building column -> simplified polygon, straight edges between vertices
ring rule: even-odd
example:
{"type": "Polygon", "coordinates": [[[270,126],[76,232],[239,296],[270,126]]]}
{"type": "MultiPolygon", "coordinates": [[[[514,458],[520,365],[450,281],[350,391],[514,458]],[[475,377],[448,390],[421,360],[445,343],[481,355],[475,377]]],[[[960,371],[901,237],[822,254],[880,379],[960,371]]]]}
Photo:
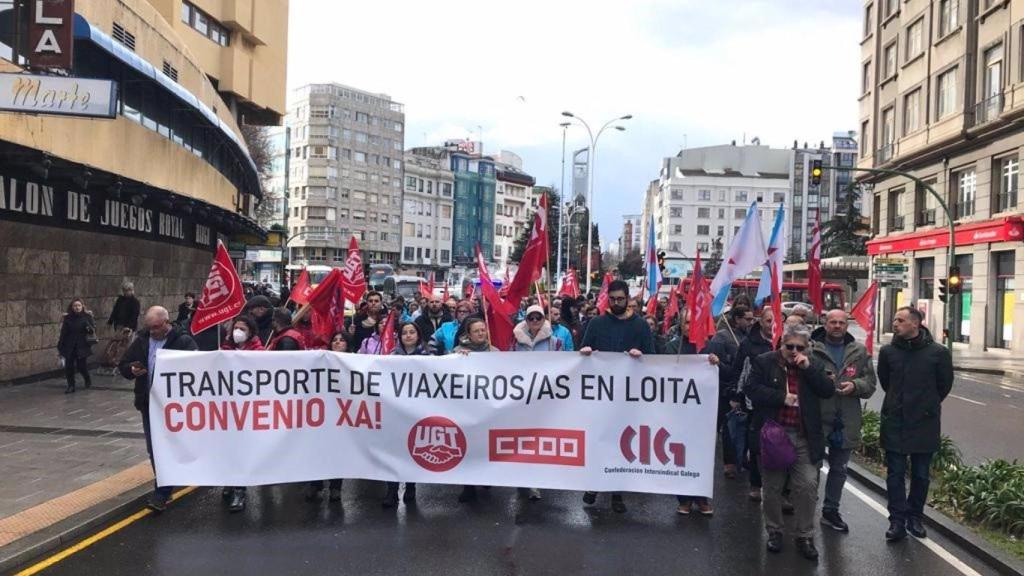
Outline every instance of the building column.
{"type": "Polygon", "coordinates": [[[988,331],[989,321],[987,310],[993,288],[993,280],[990,270],[989,244],[975,246],[972,261],[972,299],[970,307],[970,336],[969,351],[974,352],[983,352],[986,348],[986,336],[988,331]]]}

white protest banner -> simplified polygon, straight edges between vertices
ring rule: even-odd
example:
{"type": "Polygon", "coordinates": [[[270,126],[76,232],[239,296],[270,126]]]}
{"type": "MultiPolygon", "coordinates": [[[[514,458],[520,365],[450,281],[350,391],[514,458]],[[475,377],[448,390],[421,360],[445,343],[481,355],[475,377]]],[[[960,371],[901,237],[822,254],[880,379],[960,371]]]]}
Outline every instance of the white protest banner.
{"type": "Polygon", "coordinates": [[[619,353],[595,353],[592,357],[557,352],[479,353],[441,357],[380,356],[315,352],[187,352],[160,350],[157,357],[149,410],[158,484],[167,485],[247,486],[334,478],[609,491],[625,491],[712,496],[718,392],[717,368],[709,365],[706,356],[645,356],[638,360],[619,353]]]}

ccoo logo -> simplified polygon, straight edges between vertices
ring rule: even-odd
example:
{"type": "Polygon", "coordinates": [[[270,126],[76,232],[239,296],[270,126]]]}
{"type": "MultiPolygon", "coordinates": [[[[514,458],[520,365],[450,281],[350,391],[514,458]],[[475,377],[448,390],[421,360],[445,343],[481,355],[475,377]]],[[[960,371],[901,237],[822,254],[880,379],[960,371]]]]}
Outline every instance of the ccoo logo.
{"type": "Polygon", "coordinates": [[[464,459],[467,449],[467,443],[465,435],[459,426],[450,419],[439,416],[431,416],[421,420],[415,424],[409,432],[407,444],[409,452],[414,461],[425,469],[434,472],[442,472],[450,470],[458,465],[464,459]]]}
{"type": "Polygon", "coordinates": [[[685,467],[685,445],[681,442],[669,442],[670,434],[664,427],[660,428],[652,439],[650,426],[642,425],[639,429],[639,434],[631,425],[625,428],[620,437],[620,449],[624,458],[631,463],[639,458],[640,464],[649,465],[651,461],[651,453],[652,447],[657,460],[664,465],[668,465],[672,461],[676,467],[685,467]],[[634,452],[633,447],[634,440],[639,436],[639,456],[634,452]]]}

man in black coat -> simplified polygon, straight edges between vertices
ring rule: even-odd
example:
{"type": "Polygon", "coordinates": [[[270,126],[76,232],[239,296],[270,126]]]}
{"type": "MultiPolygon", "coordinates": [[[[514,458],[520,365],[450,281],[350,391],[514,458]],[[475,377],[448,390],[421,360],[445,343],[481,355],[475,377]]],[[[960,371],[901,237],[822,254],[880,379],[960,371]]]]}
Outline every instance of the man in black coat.
{"type": "Polygon", "coordinates": [[[437,329],[443,324],[454,320],[443,305],[439,296],[432,296],[429,302],[414,321],[424,341],[428,341],[437,329]]]}
{"type": "Polygon", "coordinates": [[[752,361],[746,391],[754,407],[753,428],[758,431],[757,439],[760,450],[760,431],[767,421],[773,421],[783,428],[796,453],[796,459],[787,469],[769,469],[762,460],[763,513],[768,534],[767,550],[774,553],[781,552],[783,527],[782,492],[788,478],[791,491],[790,497],[795,509],[796,544],[799,554],[814,561],[819,557],[813,541],[818,492],[819,470],[825,454],[825,439],[822,425],[820,399],[832,397],[835,393],[834,384],[825,373],[821,361],[811,357],[810,331],[804,326],[788,326],[784,332],[779,350],[757,356],[752,361]]]}
{"type": "Polygon", "coordinates": [[[107,324],[116,329],[127,327],[134,333],[138,328],[138,320],[141,308],[140,302],[135,295],[133,282],[125,282],[122,286],[122,295],[118,296],[112,309],[107,324]]]}
{"type": "MultiPolygon", "coordinates": [[[[155,473],[155,462],[153,458],[149,412],[149,392],[155,372],[156,354],[159,349],[176,350],[197,350],[197,346],[193,339],[172,324],[167,310],[159,306],[153,306],[147,310],[145,317],[145,330],[139,334],[125,353],[119,364],[119,370],[123,377],[134,380],[134,406],[141,412],[147,449],[155,473]]],[[[147,506],[158,513],[164,511],[171,495],[172,486],[156,486],[147,506]]]]}
{"type": "Polygon", "coordinates": [[[257,333],[264,344],[268,342],[273,331],[272,320],[273,305],[268,297],[262,295],[258,295],[249,299],[246,303],[241,314],[251,316],[256,323],[257,327],[257,333]]]}
{"type": "Polygon", "coordinates": [[[904,539],[908,531],[919,539],[927,536],[922,521],[930,480],[929,470],[933,455],[940,448],[941,432],[941,403],[951,391],[954,378],[951,354],[946,348],[935,342],[926,328],[922,327],[923,315],[915,308],[905,307],[898,310],[894,318],[892,342],[881,349],[878,362],[878,380],[885,392],[881,413],[881,444],[886,456],[888,504],[890,525],[885,537],[889,542],[904,539]],[[905,483],[908,457],[910,461],[911,482],[908,499],[905,483]]]}

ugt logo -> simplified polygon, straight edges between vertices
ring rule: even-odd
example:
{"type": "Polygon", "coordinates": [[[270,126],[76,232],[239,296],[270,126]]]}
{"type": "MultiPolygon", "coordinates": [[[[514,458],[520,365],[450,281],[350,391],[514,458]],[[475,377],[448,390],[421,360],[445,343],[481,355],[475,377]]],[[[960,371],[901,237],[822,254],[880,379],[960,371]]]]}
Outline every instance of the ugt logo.
{"type": "Polygon", "coordinates": [[[465,456],[467,448],[466,436],[458,425],[448,418],[437,416],[431,416],[421,420],[414,425],[408,434],[407,445],[410,455],[416,463],[425,469],[435,472],[444,472],[457,466],[465,456]]]}
{"type": "MultiPolygon", "coordinates": [[[[652,445],[656,459],[663,465],[667,465],[672,461],[676,467],[685,467],[685,445],[681,442],[669,442],[670,434],[665,428],[659,428],[652,441],[650,427],[642,424],[639,428],[639,458],[640,464],[649,465],[651,461],[651,451],[652,445]]],[[[623,431],[620,437],[620,447],[622,454],[627,461],[631,463],[637,460],[637,455],[633,450],[633,441],[638,435],[637,431],[632,426],[628,426],[623,431]]]]}

